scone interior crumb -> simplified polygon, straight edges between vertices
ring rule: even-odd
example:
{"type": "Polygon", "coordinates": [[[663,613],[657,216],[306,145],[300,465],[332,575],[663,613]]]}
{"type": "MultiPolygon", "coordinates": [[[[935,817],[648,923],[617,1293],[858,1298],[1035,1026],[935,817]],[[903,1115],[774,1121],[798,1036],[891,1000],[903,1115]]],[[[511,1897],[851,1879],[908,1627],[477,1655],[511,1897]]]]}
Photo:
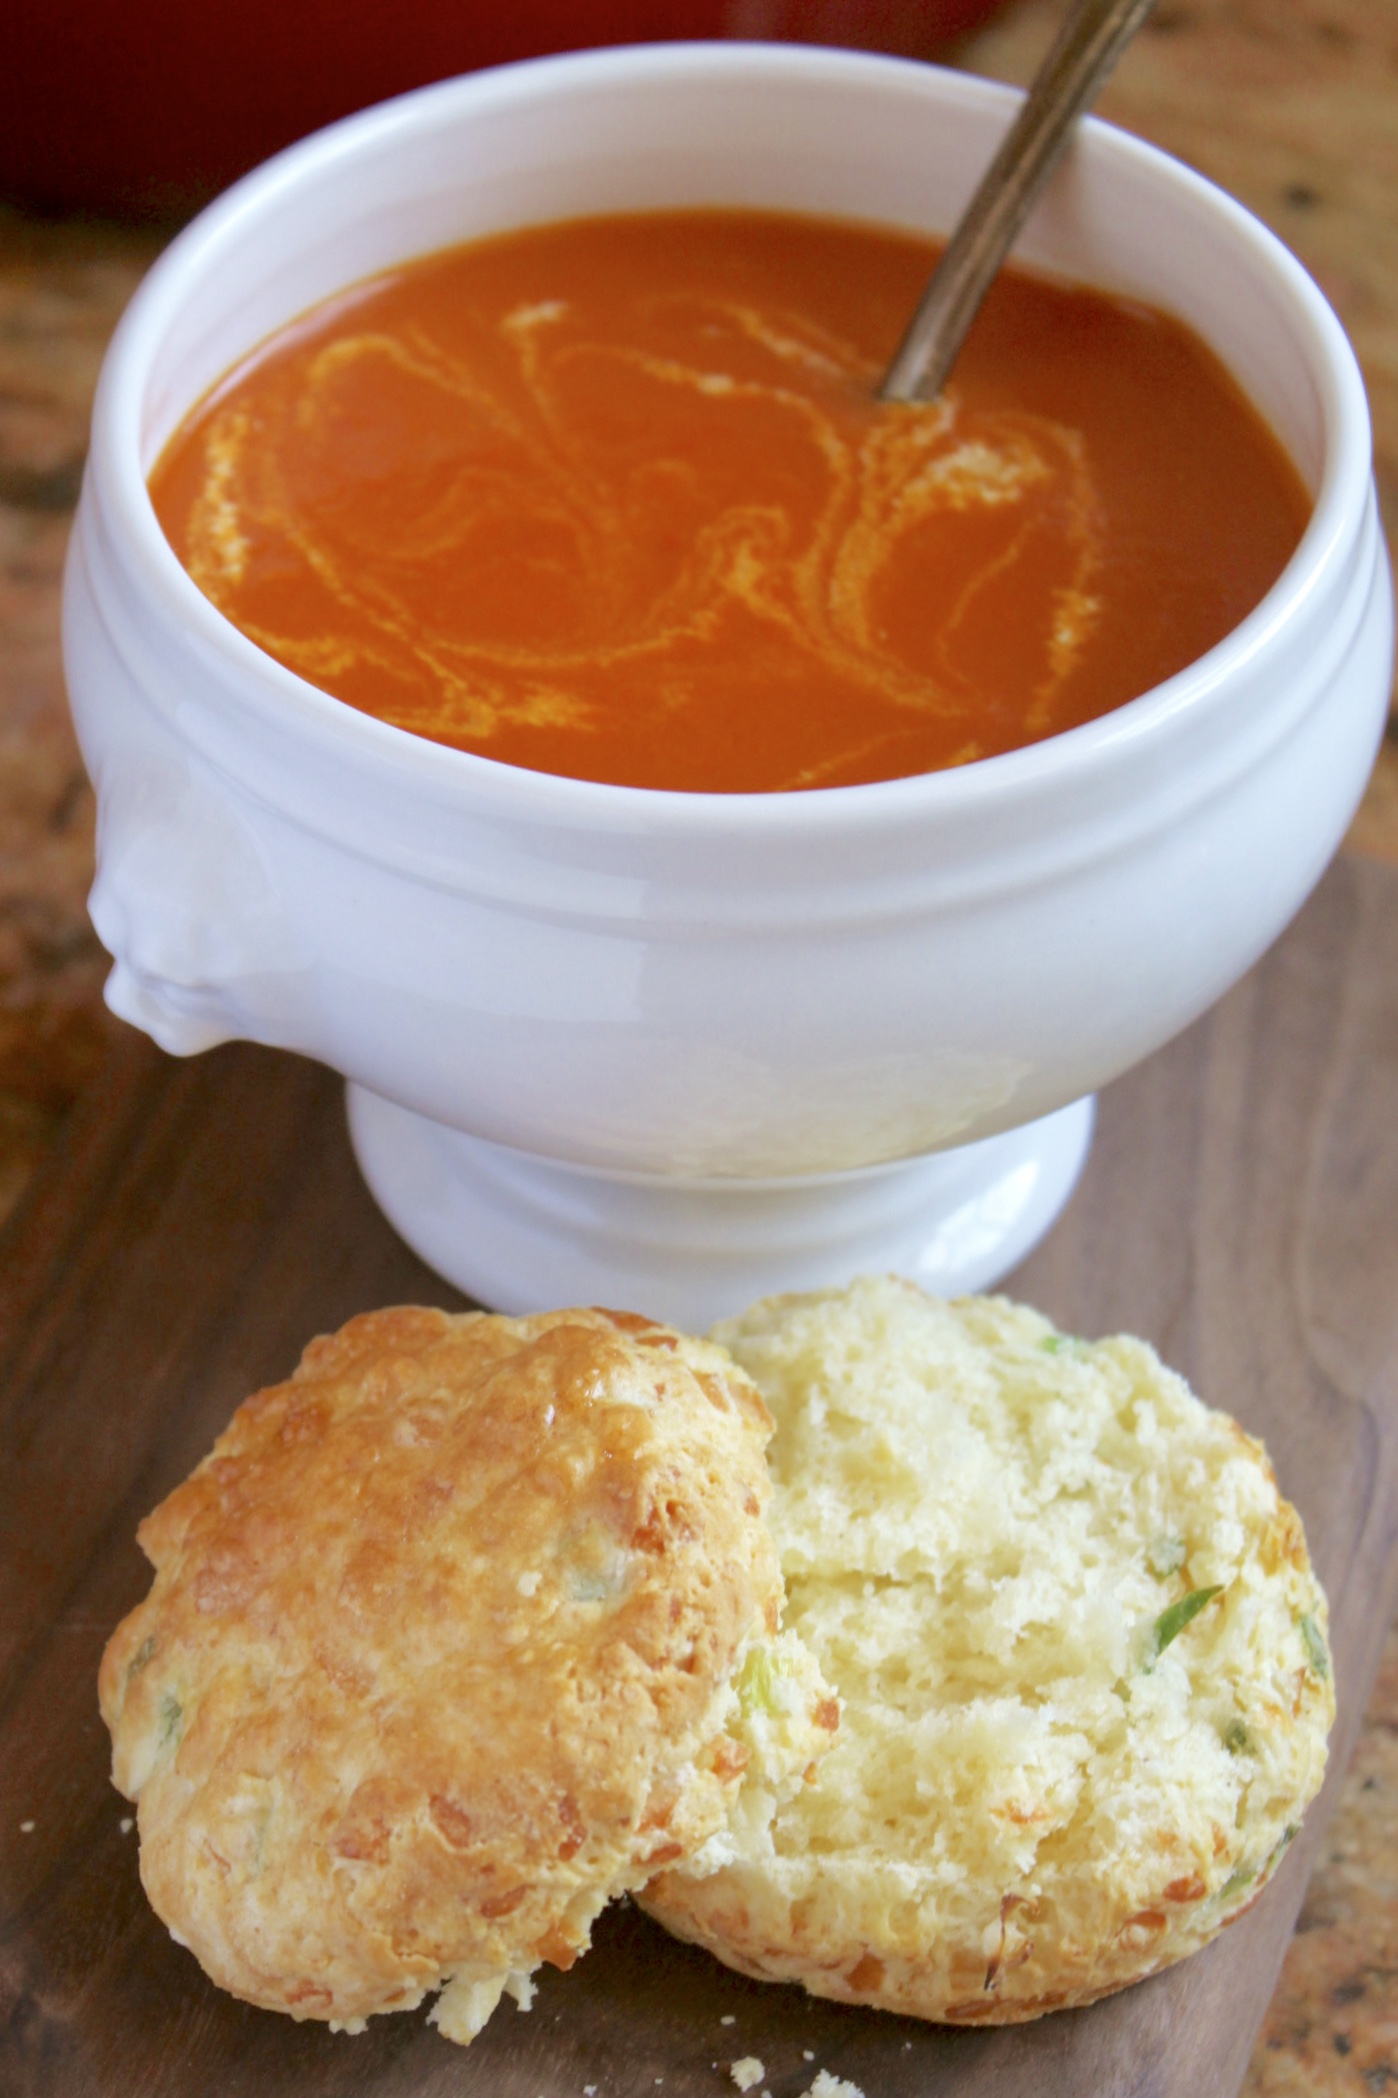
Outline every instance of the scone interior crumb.
{"type": "Polygon", "coordinates": [[[1295,1513],[1280,1497],[1261,1446],[1199,1400],[1139,1340],[1073,1341],[1035,1312],[996,1298],[941,1302],[889,1277],[841,1291],[768,1301],[714,1333],[755,1379],[776,1419],[771,1517],[788,1589],[787,1620],[842,1697],[841,1731],[816,1780],[749,1835],[739,1854],[703,1878],[707,1856],[653,1884],[644,1898],[655,1914],[747,1971],[803,1980],[821,1992],[968,2022],[1022,2015],[1095,1996],[1192,1949],[1256,1896],[1320,1783],[1333,1704],[1323,1604],[1295,1513]]]}

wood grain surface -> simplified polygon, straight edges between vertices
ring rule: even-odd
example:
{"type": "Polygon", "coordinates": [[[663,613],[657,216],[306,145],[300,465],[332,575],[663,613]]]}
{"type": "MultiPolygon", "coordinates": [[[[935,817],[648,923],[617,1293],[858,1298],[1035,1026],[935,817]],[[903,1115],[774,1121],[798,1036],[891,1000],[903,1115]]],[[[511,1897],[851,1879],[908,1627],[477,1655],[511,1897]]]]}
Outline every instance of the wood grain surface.
{"type": "Polygon", "coordinates": [[[503,2008],[466,2056],[413,2016],[381,2018],[355,2040],[252,2009],[219,1994],[157,1923],[140,1894],[128,1807],[112,1790],[93,1683],[104,1639],[148,1584],[135,1523],[197,1460],[245,1393],[289,1372],[305,1339],[367,1306],[397,1300],[460,1301],[392,1236],[363,1191],[347,1149],[339,1082],[316,1066],[244,1046],[176,1065],[134,1038],[113,1058],[0,1243],[0,2093],[9,2098],[268,2098],[468,2091],[504,2098],[722,2098],[732,2058],[759,2055],[772,2098],[797,2098],[823,2065],[879,2098],[928,2093],[1027,2098],[1230,2098],[1240,2084],[1376,1665],[1398,1565],[1398,874],[1353,859],[1338,864],[1278,948],[1203,1021],[1104,1095],[1098,1136],[1081,1189],[1054,1233],[1006,1286],[1081,1332],[1135,1329],[1270,1445],[1331,1597],[1341,1711],[1330,1780],[1283,1870],[1252,1912],[1195,1961],[1093,2008],[1002,2032],[957,2032],[831,2005],[734,1976],[622,1906],[602,1921],[594,1951],[567,1977],[547,1969],[532,2013],[503,2008]]]}

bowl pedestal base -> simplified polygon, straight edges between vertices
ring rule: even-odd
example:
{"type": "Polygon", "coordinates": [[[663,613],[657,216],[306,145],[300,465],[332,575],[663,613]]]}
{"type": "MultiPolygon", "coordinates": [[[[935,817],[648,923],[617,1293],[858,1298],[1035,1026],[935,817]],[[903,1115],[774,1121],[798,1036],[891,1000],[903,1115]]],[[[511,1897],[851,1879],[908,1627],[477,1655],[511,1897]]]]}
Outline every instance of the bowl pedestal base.
{"type": "Polygon", "coordinates": [[[1049,1228],[1073,1191],[1091,1141],[1094,1101],[1087,1097],[1039,1120],[966,1146],[852,1172],[775,1180],[690,1180],[612,1173],[509,1149],[446,1127],[350,1083],[347,1108],[354,1151],[370,1190],[396,1230],[427,1263],[476,1300],[511,1315],[580,1303],[635,1310],[694,1332],[772,1292],[847,1283],[858,1273],[895,1271],[945,1296],[985,1289],[1009,1271],[1049,1228]]]}

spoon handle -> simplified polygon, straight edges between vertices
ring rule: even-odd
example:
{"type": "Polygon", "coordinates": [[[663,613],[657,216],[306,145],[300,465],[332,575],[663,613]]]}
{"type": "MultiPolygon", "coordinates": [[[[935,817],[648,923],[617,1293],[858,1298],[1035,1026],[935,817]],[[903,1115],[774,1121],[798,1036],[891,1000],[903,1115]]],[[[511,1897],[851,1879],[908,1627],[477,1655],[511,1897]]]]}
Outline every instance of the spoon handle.
{"type": "Polygon", "coordinates": [[[1150,10],[1154,0],[1077,0],[1039,71],[1016,118],[958,224],[934,272],[878,394],[887,401],[931,400],[939,393],[990,284],[1068,142],[1072,124],[1091,99],[1150,10]]]}

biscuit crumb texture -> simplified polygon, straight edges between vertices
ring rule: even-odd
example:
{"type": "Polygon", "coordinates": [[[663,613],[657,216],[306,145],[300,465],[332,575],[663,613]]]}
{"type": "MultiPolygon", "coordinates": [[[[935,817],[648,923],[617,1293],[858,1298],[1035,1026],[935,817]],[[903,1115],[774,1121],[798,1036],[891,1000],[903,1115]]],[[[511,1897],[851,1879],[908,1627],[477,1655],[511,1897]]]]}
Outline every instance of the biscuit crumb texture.
{"type": "Polygon", "coordinates": [[[774,1415],[772,1520],[788,1589],[787,1617],[842,1698],[840,1734],[809,1785],[741,1830],[726,1857],[717,1838],[690,1864],[661,1873],[640,1899],[657,1918],[748,1975],[803,1982],[815,1994],[956,2023],[1008,2023],[1095,1999],[1193,1952],[1249,1906],[1272,1873],[1321,1781],[1334,1706],[1324,1604],[1295,1511],[1280,1496],[1262,1445],[1201,1401],[1139,1340],[1073,1341],[1035,1312],[999,1299],[938,1300],[886,1277],[834,1292],[769,1300],[715,1331],[761,1389],[774,1415]]]}
{"type": "Polygon", "coordinates": [[[245,1402],[207,1460],[142,1524],[138,1539],[157,1571],[150,1595],[112,1635],[99,1676],[117,1787],[138,1804],[141,1874],[154,1908],[215,1981],[247,2001],[355,2032],[372,2013],[411,2008],[439,1990],[431,2016],[447,2038],[468,2042],[507,1990],[527,2010],[538,1964],[571,1965],[605,1901],[694,1852],[722,1828],[752,1763],[748,1829],[797,1786],[832,1738],[834,1703],[798,1641],[777,1632],[783,1591],[764,1512],[769,1415],[751,1384],[717,1348],[627,1314],[575,1310],[519,1319],[403,1308],[368,1314],[310,1345],[292,1379],[245,1402]],[[738,1683],[751,1670],[802,1687],[764,1727],[743,1714],[738,1683]]]}

